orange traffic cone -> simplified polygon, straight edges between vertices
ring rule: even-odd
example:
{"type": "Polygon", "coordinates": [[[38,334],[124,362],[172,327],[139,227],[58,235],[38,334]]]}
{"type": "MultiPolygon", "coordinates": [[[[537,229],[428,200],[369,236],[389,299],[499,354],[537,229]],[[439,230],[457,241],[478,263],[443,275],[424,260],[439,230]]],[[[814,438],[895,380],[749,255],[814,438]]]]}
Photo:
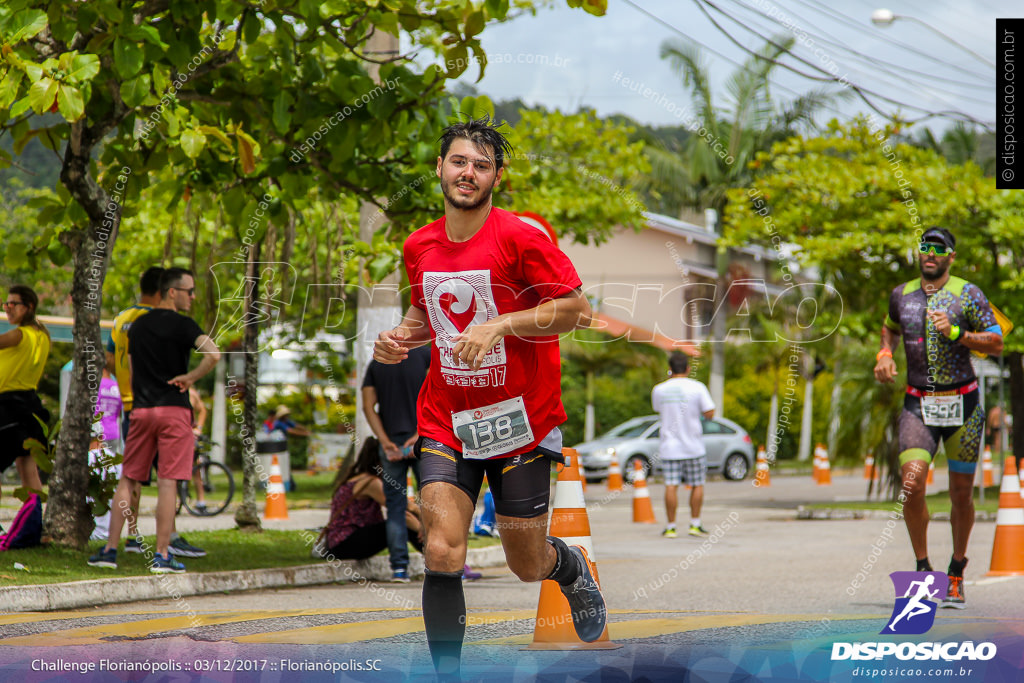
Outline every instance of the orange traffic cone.
{"type": "Polygon", "coordinates": [[[756,463],[756,473],[754,483],[756,487],[770,486],[770,473],[765,450],[763,446],[758,448],[756,463]]]}
{"type": "Polygon", "coordinates": [[[1011,453],[1005,458],[1004,473],[1002,479],[996,523],[996,528],[988,576],[1008,576],[1024,574],[1024,504],[1021,499],[1020,486],[1015,459],[1011,453]]]}
{"type": "Polygon", "coordinates": [[[985,446],[982,457],[982,485],[985,487],[990,487],[994,485],[994,479],[992,455],[990,446],[985,446]]]}
{"type": "Polygon", "coordinates": [[[874,478],[875,474],[875,463],[873,455],[867,454],[865,461],[865,466],[863,476],[864,480],[870,480],[874,478]]]}
{"type": "Polygon", "coordinates": [[[288,519],[288,514],[285,494],[285,490],[277,454],[272,458],[271,473],[267,489],[266,501],[264,515],[264,520],[284,520],[288,519]]]}
{"type": "Polygon", "coordinates": [[[642,463],[638,458],[635,462],[633,482],[634,491],[633,498],[633,523],[656,523],[649,492],[646,482],[646,477],[642,463]]]}
{"type": "Polygon", "coordinates": [[[934,472],[935,468],[934,465],[934,461],[929,463],[928,473],[926,481],[926,486],[929,485],[934,484],[934,472]]]}
{"type": "Polygon", "coordinates": [[[816,481],[818,485],[831,485],[831,470],[827,450],[824,446],[819,444],[816,454],[818,458],[817,476],[816,481]]]}
{"type": "Polygon", "coordinates": [[[617,492],[623,490],[623,482],[622,471],[618,462],[617,455],[613,453],[610,465],[609,465],[607,485],[609,492],[617,492]]]}
{"type": "MultiPolygon", "coordinates": [[[[565,448],[562,453],[570,457],[570,465],[563,468],[558,476],[550,524],[550,535],[560,538],[568,545],[576,545],[581,547],[595,579],[600,584],[596,566],[589,522],[582,490],[582,480],[578,466],[578,455],[574,449],[565,448]]],[[[598,640],[588,643],[579,639],[573,626],[570,607],[557,582],[545,579],[542,583],[535,624],[534,640],[526,649],[540,650],[614,649],[622,646],[609,641],[607,626],[598,640]]]]}

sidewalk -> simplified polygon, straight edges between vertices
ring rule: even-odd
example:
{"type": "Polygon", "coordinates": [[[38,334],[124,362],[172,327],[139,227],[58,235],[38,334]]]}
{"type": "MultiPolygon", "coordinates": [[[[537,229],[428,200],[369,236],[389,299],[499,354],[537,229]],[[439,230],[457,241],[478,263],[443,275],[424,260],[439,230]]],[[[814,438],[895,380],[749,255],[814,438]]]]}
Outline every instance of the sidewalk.
{"type": "MultiPolygon", "coordinates": [[[[191,573],[111,578],[51,584],[0,587],[0,605],[3,612],[54,611],[145,600],[163,599],[235,591],[308,586],[338,582],[390,583],[391,570],[387,555],[378,555],[363,561],[337,560],[332,562],[311,560],[311,564],[281,568],[201,573],[191,573]]],[[[289,509],[289,520],[261,520],[264,529],[287,530],[317,529],[327,521],[327,509],[289,509]]],[[[177,516],[177,530],[183,535],[196,531],[235,528],[233,514],[229,511],[213,517],[196,517],[186,514],[177,516]]],[[[468,550],[467,562],[474,567],[504,566],[505,560],[501,545],[468,550]]],[[[155,522],[152,512],[146,513],[147,499],[143,497],[139,521],[140,532],[144,535],[155,534],[155,522]]],[[[422,554],[410,553],[409,573],[413,577],[422,576],[424,568],[422,554]]]]}

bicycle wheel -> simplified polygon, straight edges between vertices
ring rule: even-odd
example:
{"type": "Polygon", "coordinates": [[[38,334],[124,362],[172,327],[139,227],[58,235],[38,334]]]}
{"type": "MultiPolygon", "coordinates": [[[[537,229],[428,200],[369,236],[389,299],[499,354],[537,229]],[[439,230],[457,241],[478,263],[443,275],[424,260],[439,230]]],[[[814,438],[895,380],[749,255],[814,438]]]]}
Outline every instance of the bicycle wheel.
{"type": "Polygon", "coordinates": [[[180,514],[184,501],[189,496],[188,482],[183,481],[179,481],[177,488],[178,494],[175,515],[180,514]]]}
{"type": "Polygon", "coordinates": [[[201,499],[196,488],[195,478],[186,482],[181,483],[187,487],[187,495],[183,497],[184,505],[193,516],[210,516],[218,514],[227,508],[233,496],[235,485],[232,474],[228,468],[221,463],[210,462],[198,465],[195,471],[199,473],[203,490],[201,499]]]}

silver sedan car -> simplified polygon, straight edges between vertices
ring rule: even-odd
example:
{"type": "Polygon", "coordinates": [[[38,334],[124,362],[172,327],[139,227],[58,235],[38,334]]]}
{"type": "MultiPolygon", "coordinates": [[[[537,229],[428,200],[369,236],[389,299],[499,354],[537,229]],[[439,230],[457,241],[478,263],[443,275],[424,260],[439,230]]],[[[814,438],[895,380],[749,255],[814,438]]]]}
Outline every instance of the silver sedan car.
{"type": "MultiPolygon", "coordinates": [[[[613,454],[616,455],[625,479],[629,480],[635,467],[634,462],[640,461],[647,476],[660,473],[660,459],[658,455],[660,430],[660,420],[658,414],[629,419],[598,438],[575,446],[575,450],[579,453],[583,473],[588,481],[599,481],[606,478],[613,454]]],[[[705,445],[709,473],[721,472],[726,479],[741,480],[755,470],[755,451],[748,433],[736,423],[724,418],[702,419],[703,439],[705,445]]]]}

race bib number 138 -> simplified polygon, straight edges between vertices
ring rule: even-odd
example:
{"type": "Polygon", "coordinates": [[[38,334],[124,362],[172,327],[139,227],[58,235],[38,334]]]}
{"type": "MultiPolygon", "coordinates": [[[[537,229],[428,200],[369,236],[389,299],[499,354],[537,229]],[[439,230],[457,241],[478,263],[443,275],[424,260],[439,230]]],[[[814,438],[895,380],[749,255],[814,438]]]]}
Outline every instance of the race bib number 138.
{"type": "Polygon", "coordinates": [[[463,444],[463,454],[465,458],[476,459],[485,459],[506,454],[535,441],[522,397],[517,397],[491,405],[452,414],[452,422],[455,435],[463,444]]]}

